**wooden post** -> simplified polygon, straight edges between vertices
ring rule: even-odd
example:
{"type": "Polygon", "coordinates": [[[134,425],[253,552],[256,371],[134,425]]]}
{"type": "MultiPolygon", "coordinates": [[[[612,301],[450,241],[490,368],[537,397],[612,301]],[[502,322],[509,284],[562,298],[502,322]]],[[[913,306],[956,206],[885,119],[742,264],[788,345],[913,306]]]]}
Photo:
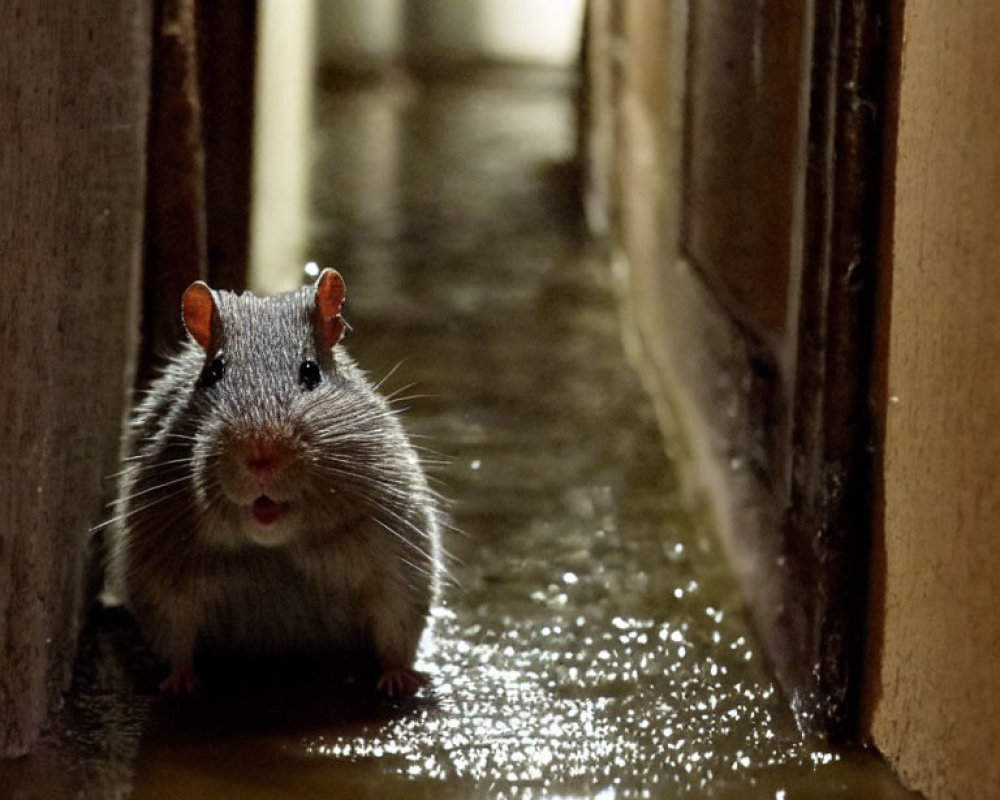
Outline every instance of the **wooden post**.
{"type": "Polygon", "coordinates": [[[67,681],[78,627],[84,554],[88,531],[102,517],[106,477],[115,471],[127,385],[131,384],[142,237],[150,24],[147,4],[113,0],[35,0],[29,3],[1,0],[0,5],[0,193],[3,218],[0,227],[0,461],[0,756],[17,756],[32,747],[67,681]]]}

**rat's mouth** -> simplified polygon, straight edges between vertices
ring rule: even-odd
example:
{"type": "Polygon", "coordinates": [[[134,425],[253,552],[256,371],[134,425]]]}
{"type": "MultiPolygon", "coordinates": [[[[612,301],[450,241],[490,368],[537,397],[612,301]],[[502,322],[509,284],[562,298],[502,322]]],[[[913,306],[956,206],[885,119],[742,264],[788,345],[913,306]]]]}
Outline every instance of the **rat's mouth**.
{"type": "Polygon", "coordinates": [[[255,500],[251,507],[252,514],[257,523],[263,526],[269,526],[277,522],[288,510],[289,504],[277,502],[263,494],[255,500]]]}

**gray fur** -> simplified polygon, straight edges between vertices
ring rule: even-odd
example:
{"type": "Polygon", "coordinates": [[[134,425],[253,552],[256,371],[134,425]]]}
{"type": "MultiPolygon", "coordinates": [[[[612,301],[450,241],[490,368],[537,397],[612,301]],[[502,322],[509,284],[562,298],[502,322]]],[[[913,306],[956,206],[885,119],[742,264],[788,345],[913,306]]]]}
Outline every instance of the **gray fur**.
{"type": "Polygon", "coordinates": [[[109,584],[132,610],[153,649],[174,664],[190,664],[196,648],[242,652],[282,652],[332,647],[371,648],[384,668],[410,669],[437,585],[439,570],[439,511],[415,452],[391,408],[339,345],[325,353],[317,353],[313,319],[314,288],[271,297],[214,292],[221,324],[210,354],[191,341],[171,360],[135,412],[111,530],[109,584]],[[258,489],[240,461],[248,440],[263,438],[290,458],[270,487],[289,507],[274,531],[253,526],[247,506],[258,489]],[[322,382],[311,391],[299,383],[299,368],[304,359],[316,360],[322,371],[322,382]],[[220,352],[225,359],[225,374],[215,385],[199,383],[207,364],[220,352]]]}

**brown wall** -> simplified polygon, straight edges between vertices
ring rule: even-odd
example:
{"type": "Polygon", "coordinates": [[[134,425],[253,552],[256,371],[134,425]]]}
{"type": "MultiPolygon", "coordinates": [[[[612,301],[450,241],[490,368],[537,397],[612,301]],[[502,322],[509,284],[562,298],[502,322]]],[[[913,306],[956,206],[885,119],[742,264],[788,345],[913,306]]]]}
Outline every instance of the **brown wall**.
{"type": "Polygon", "coordinates": [[[82,590],[83,556],[88,529],[101,518],[107,476],[116,470],[119,434],[134,343],[138,267],[141,251],[149,28],[146,4],[122,1],[48,0],[20,3],[0,2],[0,336],[0,598],[0,756],[21,754],[33,743],[65,684],[74,650],[82,590]]]}
{"type": "Polygon", "coordinates": [[[892,272],[883,303],[889,324],[885,392],[888,396],[884,435],[884,522],[873,578],[873,611],[885,615],[873,625],[868,699],[871,737],[909,782],[932,798],[999,798],[1000,794],[1000,376],[1000,56],[1000,6],[995,3],[912,3],[905,4],[902,26],[894,191],[888,198],[886,268],[892,272]]]}
{"type": "Polygon", "coordinates": [[[178,309],[179,297],[192,281],[205,278],[215,287],[238,291],[245,289],[249,243],[251,152],[255,66],[256,2],[249,0],[216,0],[208,4],[189,0],[158,0],[153,6],[149,136],[148,140],[142,330],[138,372],[140,385],[149,380],[183,334],[178,309]]]}
{"type": "Polygon", "coordinates": [[[827,733],[855,735],[857,691],[863,699],[862,728],[911,784],[933,798],[1000,798],[1000,614],[996,613],[1000,516],[1000,120],[999,8],[996,4],[839,2],[815,5],[807,17],[713,3],[593,0],[590,5],[585,138],[590,225],[605,237],[623,284],[633,353],[658,404],[671,446],[688,453],[713,508],[776,672],[806,724],[827,733]],[[869,542],[872,475],[878,486],[873,542],[869,542]],[[859,652],[867,614],[869,637],[863,682],[859,652]],[[869,384],[873,329],[877,337],[875,385],[869,384]],[[866,559],[872,553],[870,600],[865,606],[866,559]]]}
{"type": "Polygon", "coordinates": [[[858,178],[878,171],[881,21],[862,0],[840,0],[815,12],[798,3],[683,2],[591,0],[589,7],[586,108],[587,204],[589,224],[606,240],[623,281],[632,352],[658,405],[673,448],[688,450],[692,486],[704,488],[774,670],[805,726],[834,736],[852,733],[860,675],[865,573],[869,477],[866,351],[874,299],[877,183],[858,178]]]}
{"type": "Polygon", "coordinates": [[[791,245],[795,242],[801,168],[799,148],[803,58],[805,3],[789,0],[759,4],[726,0],[700,0],[691,4],[688,68],[684,249],[727,312],[752,335],[778,352],[788,348],[785,338],[789,328],[789,298],[797,282],[791,280],[799,265],[791,245]]]}

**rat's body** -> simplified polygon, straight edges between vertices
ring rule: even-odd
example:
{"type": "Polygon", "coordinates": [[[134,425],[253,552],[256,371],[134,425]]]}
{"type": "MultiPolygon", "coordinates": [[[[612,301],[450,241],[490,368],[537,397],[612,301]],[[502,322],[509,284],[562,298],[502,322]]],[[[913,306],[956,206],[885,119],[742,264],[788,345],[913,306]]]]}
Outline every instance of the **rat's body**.
{"type": "Polygon", "coordinates": [[[192,661],[196,649],[256,653],[342,649],[348,652],[371,651],[382,667],[378,686],[391,695],[414,692],[417,682],[411,666],[437,584],[439,555],[438,511],[415,453],[391,409],[339,346],[344,326],[339,314],[344,292],[340,275],[327,269],[315,286],[275,297],[238,296],[195,283],[184,295],[183,320],[193,340],[171,361],[136,412],[112,530],[110,583],[132,610],[152,647],[173,664],[166,688],[194,688],[192,661]]]}

